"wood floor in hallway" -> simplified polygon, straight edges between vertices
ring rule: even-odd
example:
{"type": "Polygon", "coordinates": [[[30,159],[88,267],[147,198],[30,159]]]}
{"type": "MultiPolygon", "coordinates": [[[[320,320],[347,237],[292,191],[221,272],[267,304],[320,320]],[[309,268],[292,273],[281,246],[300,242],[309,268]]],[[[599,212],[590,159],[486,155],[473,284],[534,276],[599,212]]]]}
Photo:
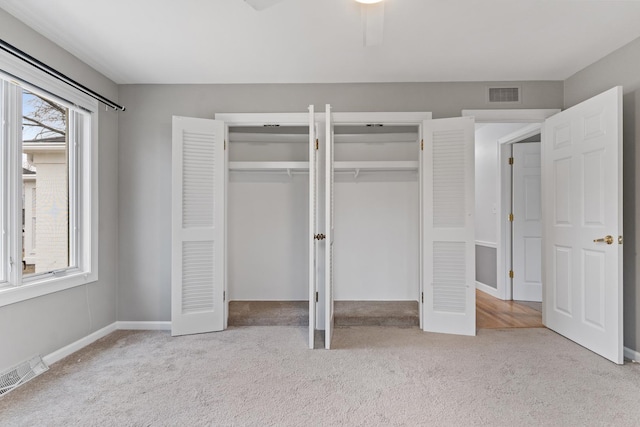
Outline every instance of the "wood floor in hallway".
{"type": "Polygon", "coordinates": [[[476,289],[476,325],[478,329],[520,328],[540,328],[544,327],[542,323],[542,313],[532,308],[514,301],[504,301],[489,295],[476,289]]]}

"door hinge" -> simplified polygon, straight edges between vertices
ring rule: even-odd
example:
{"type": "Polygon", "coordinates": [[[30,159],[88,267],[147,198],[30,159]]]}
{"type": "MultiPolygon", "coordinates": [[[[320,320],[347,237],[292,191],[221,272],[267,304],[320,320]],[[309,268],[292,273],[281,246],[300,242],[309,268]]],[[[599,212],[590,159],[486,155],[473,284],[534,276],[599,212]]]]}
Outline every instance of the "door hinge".
{"type": "Polygon", "coordinates": [[[424,292],[422,292],[421,295],[421,302],[424,303],[424,292]]]}
{"type": "Polygon", "coordinates": [[[227,146],[226,140],[224,140],[224,150],[226,150],[227,146]]]}
{"type": "Polygon", "coordinates": [[[315,150],[318,150],[319,148],[319,140],[320,139],[316,138],[315,143],[315,150]]]}
{"type": "Polygon", "coordinates": [[[315,294],[315,302],[317,303],[319,300],[319,292],[316,291],[315,294]]]}
{"type": "Polygon", "coordinates": [[[509,165],[513,165],[514,163],[514,159],[513,157],[509,157],[508,159],[508,163],[509,165]]]}
{"type": "Polygon", "coordinates": [[[421,146],[420,144],[421,147],[421,150],[425,149],[424,148],[424,141],[422,138],[421,142],[421,146]]]}
{"type": "Polygon", "coordinates": [[[223,291],[223,301],[226,301],[226,291],[223,291]]]}
{"type": "Polygon", "coordinates": [[[324,234],[315,234],[314,237],[315,240],[324,240],[326,237],[326,235],[324,234]]]}
{"type": "Polygon", "coordinates": [[[514,278],[514,274],[513,270],[510,270],[509,273],[509,278],[513,279],[514,278]]]}
{"type": "Polygon", "coordinates": [[[511,212],[508,216],[508,220],[511,222],[515,221],[514,220],[514,214],[512,213],[511,212]]]}

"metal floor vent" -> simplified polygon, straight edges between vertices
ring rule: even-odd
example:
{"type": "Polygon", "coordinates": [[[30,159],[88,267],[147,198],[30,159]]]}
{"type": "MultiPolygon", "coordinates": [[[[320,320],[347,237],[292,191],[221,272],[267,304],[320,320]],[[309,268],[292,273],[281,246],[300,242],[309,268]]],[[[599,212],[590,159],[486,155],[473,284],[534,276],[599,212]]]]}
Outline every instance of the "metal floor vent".
{"type": "Polygon", "coordinates": [[[40,356],[36,356],[31,359],[20,364],[0,374],[0,396],[4,395],[49,369],[40,356]]]}

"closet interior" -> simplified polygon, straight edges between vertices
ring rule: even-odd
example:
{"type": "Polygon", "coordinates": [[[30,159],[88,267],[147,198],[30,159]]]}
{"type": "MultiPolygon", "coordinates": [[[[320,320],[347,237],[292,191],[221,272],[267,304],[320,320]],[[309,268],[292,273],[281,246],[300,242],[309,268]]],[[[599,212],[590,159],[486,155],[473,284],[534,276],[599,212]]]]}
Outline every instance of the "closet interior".
{"type": "Polygon", "coordinates": [[[229,306],[229,326],[259,324],[308,325],[308,282],[309,258],[308,254],[309,214],[309,126],[296,126],[262,125],[258,126],[229,126],[227,136],[228,152],[227,201],[227,283],[229,306]]]}
{"type": "Polygon", "coordinates": [[[335,124],[334,129],[334,291],[336,326],[373,325],[418,326],[420,218],[419,174],[420,131],[418,126],[375,124],[343,125],[335,124]]]}

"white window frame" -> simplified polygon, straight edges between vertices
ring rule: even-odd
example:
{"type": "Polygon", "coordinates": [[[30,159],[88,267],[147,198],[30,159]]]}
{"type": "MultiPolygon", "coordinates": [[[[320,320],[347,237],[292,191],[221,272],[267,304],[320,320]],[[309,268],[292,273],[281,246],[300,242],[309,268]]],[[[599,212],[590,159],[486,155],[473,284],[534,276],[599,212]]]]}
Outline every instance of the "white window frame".
{"type": "Polygon", "coordinates": [[[5,176],[0,177],[0,223],[4,235],[0,247],[0,307],[97,281],[98,275],[98,101],[38,70],[5,52],[0,52],[0,100],[8,108],[0,107],[0,136],[8,142],[0,153],[0,159],[5,176]],[[22,194],[21,129],[21,88],[45,96],[70,109],[70,127],[74,125],[76,140],[68,140],[69,144],[78,144],[76,152],[79,168],[70,167],[69,203],[77,202],[77,207],[70,210],[70,249],[78,255],[72,262],[75,266],[55,272],[22,277],[21,262],[22,258],[21,205],[22,194]],[[9,265],[12,257],[14,269],[9,265]],[[75,186],[72,182],[74,175],[76,179],[75,186]]]}

